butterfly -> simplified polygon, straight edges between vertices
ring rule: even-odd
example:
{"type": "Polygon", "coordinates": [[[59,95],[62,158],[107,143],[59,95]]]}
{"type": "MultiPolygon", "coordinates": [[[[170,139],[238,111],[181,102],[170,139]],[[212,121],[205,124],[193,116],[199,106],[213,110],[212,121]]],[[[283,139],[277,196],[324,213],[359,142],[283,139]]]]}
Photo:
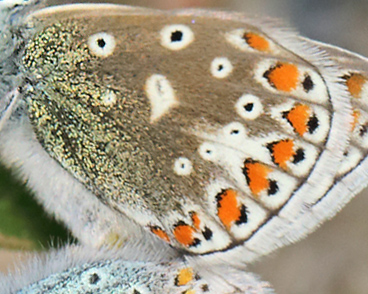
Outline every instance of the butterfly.
{"type": "Polygon", "coordinates": [[[0,157],[8,166],[17,167],[46,209],[66,224],[82,244],[91,246],[116,245],[131,240],[153,244],[152,253],[163,248],[173,248],[194,270],[209,267],[240,268],[277,249],[301,239],[339,211],[353,196],[365,187],[368,140],[367,80],[366,59],[351,52],[301,37],[291,30],[280,28],[274,23],[245,18],[242,14],[193,10],[167,12],[126,6],[88,4],[45,8],[22,14],[18,11],[9,18],[13,23],[20,14],[19,24],[10,26],[11,34],[2,47],[14,46],[2,55],[2,99],[0,103],[0,157]]]}

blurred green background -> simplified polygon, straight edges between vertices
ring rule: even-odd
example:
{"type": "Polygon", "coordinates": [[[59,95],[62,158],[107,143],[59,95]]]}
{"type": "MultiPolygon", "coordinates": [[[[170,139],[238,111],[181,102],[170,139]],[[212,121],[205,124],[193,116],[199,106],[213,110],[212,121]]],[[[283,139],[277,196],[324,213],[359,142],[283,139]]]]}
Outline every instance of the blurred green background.
{"type": "Polygon", "coordinates": [[[68,234],[65,228],[61,225],[57,223],[48,215],[44,211],[41,206],[36,203],[32,197],[30,192],[14,177],[10,171],[0,165],[0,248],[28,250],[36,250],[46,248],[53,242],[61,243],[66,241],[68,234]]]}
{"type": "MultiPolygon", "coordinates": [[[[368,292],[368,211],[368,194],[364,192],[358,196],[335,218],[303,241],[278,251],[254,265],[249,266],[251,270],[261,275],[262,279],[270,281],[279,294],[364,294],[368,292]]],[[[368,0],[352,0],[348,1],[334,0],[212,0],[180,0],[132,0],[130,1],[115,1],[115,3],[162,8],[201,7],[212,7],[229,10],[242,11],[249,15],[270,16],[283,19],[307,37],[340,46],[359,53],[368,56],[368,0]]],[[[50,218],[46,214],[19,182],[6,170],[0,167],[0,246],[9,249],[33,250],[47,247],[51,240],[65,242],[69,236],[66,230],[50,218]]],[[[7,268],[14,255],[11,251],[0,250],[0,268],[7,268]]],[[[59,4],[66,1],[50,1],[59,4]]]]}

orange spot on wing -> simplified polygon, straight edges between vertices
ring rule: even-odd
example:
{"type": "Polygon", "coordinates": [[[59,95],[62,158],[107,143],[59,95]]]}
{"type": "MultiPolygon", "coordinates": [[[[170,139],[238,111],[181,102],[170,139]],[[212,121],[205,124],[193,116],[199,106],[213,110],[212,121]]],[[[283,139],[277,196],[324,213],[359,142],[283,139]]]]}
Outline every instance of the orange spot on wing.
{"type": "Polygon", "coordinates": [[[220,193],[216,196],[218,209],[218,216],[225,227],[229,230],[232,224],[240,218],[241,214],[241,212],[238,206],[237,196],[237,192],[233,190],[229,189],[230,190],[225,190],[220,193]]]}
{"type": "Polygon", "coordinates": [[[311,112],[311,110],[309,106],[303,104],[299,104],[294,107],[294,108],[290,110],[286,117],[290,123],[299,135],[302,136],[307,132],[308,128],[308,122],[311,112]]]}
{"type": "Polygon", "coordinates": [[[287,162],[295,155],[294,146],[294,142],[291,140],[287,139],[278,142],[272,145],[272,154],[274,163],[285,169],[287,168],[287,162]]]}
{"type": "Polygon", "coordinates": [[[200,224],[201,222],[197,214],[198,213],[193,212],[191,215],[192,221],[194,226],[198,231],[200,228],[200,224]]]}
{"type": "Polygon", "coordinates": [[[254,49],[261,51],[269,51],[270,49],[270,45],[268,41],[263,37],[257,34],[253,33],[245,33],[244,36],[244,38],[249,46],[254,49]]]}
{"type": "Polygon", "coordinates": [[[268,189],[269,187],[269,182],[267,178],[268,175],[272,170],[266,166],[260,163],[249,160],[246,160],[245,164],[244,165],[244,171],[249,187],[253,194],[257,195],[257,196],[263,191],[268,189]]]}
{"type": "Polygon", "coordinates": [[[298,85],[299,71],[296,65],[287,63],[279,63],[274,67],[270,68],[264,75],[268,80],[270,84],[278,90],[282,91],[289,92],[296,89],[297,85],[298,85]]]}
{"type": "Polygon", "coordinates": [[[353,131],[358,123],[359,119],[361,115],[361,114],[359,110],[354,110],[353,113],[353,118],[351,131],[353,131]]]}
{"type": "Polygon", "coordinates": [[[360,98],[362,89],[364,85],[367,81],[366,78],[359,74],[355,73],[353,73],[346,79],[346,83],[348,90],[353,97],[356,98],[360,98]]]}
{"type": "Polygon", "coordinates": [[[183,286],[187,284],[193,280],[194,276],[194,274],[192,268],[185,268],[180,270],[175,280],[175,285],[178,286],[183,286]]]}
{"type": "Polygon", "coordinates": [[[176,226],[173,233],[178,242],[183,245],[188,247],[189,246],[193,246],[195,242],[194,236],[193,235],[195,231],[196,230],[192,227],[183,223],[184,224],[180,224],[176,225],[176,226]]]}
{"type": "Polygon", "coordinates": [[[165,232],[160,228],[156,226],[150,228],[152,233],[153,233],[163,240],[169,243],[170,243],[170,241],[169,237],[166,232],[165,232]]]}

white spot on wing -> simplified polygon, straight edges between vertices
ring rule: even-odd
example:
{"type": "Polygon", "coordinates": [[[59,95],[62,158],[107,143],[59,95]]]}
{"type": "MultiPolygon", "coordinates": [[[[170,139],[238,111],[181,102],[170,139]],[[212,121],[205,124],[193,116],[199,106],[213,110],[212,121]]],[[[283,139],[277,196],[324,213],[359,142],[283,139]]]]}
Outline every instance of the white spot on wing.
{"type": "Polygon", "coordinates": [[[179,157],[175,162],[174,166],[174,170],[176,174],[186,176],[184,175],[189,175],[191,172],[193,167],[191,161],[188,159],[183,157],[179,157]]]}
{"type": "Polygon", "coordinates": [[[212,161],[216,160],[217,156],[217,154],[215,146],[213,144],[205,142],[206,143],[201,144],[199,148],[199,153],[203,159],[210,161],[212,161]]]}
{"type": "Polygon", "coordinates": [[[232,122],[224,127],[222,131],[223,135],[223,139],[222,139],[224,143],[229,145],[230,146],[242,146],[246,139],[247,135],[246,131],[244,127],[241,123],[237,122],[232,122]]]}
{"type": "Polygon", "coordinates": [[[101,96],[103,105],[107,106],[111,106],[115,104],[117,100],[116,94],[111,90],[108,90],[101,96]]]}
{"type": "Polygon", "coordinates": [[[102,57],[106,57],[112,54],[116,46],[116,44],[115,37],[107,33],[103,32],[92,35],[92,36],[89,37],[88,42],[89,49],[90,49],[92,54],[102,57]]]}
{"type": "Polygon", "coordinates": [[[183,49],[187,47],[188,45],[194,41],[194,35],[192,31],[188,26],[179,24],[175,24],[173,25],[165,26],[161,31],[161,45],[169,49],[174,51],[183,49]]]}
{"type": "Polygon", "coordinates": [[[170,83],[165,76],[159,74],[155,74],[147,79],[145,88],[147,96],[150,102],[151,106],[151,122],[154,122],[160,118],[178,103],[173,89],[170,83]]]}
{"type": "Polygon", "coordinates": [[[235,105],[236,110],[239,115],[244,119],[248,120],[252,120],[256,119],[259,115],[263,113],[263,107],[261,102],[259,98],[258,97],[251,94],[246,94],[242,96],[241,96],[235,105]]]}
{"type": "Polygon", "coordinates": [[[220,79],[228,77],[231,73],[233,69],[233,67],[231,63],[228,58],[224,57],[217,57],[212,61],[210,69],[212,75],[215,77],[220,79]]]}
{"type": "Polygon", "coordinates": [[[363,157],[363,155],[359,149],[355,147],[349,147],[349,148],[346,152],[346,154],[343,159],[339,168],[338,173],[339,176],[343,175],[348,172],[352,169],[356,167],[362,159],[363,157]]]}

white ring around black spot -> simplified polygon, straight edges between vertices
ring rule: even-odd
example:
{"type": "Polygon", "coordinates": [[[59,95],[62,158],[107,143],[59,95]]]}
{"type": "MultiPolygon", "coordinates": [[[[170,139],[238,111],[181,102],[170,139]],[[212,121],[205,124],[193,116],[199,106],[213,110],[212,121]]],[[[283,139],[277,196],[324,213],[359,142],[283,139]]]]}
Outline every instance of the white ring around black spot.
{"type": "Polygon", "coordinates": [[[260,100],[257,96],[250,94],[245,94],[239,98],[235,105],[236,110],[239,115],[244,119],[248,120],[252,120],[256,119],[259,115],[263,113],[263,106],[260,100]]]}
{"type": "Polygon", "coordinates": [[[208,143],[203,143],[199,148],[199,153],[202,158],[206,160],[212,161],[215,160],[216,156],[216,152],[215,148],[212,144],[208,143]]]}
{"type": "Polygon", "coordinates": [[[99,33],[97,33],[89,37],[88,42],[88,46],[92,54],[102,57],[106,57],[112,54],[116,46],[116,44],[115,37],[107,33],[103,32],[99,33]]]}
{"type": "Polygon", "coordinates": [[[181,175],[184,176],[189,175],[192,171],[193,166],[190,160],[184,157],[179,157],[175,162],[174,166],[174,170],[177,175],[181,175]]]}
{"type": "Polygon", "coordinates": [[[226,137],[230,139],[240,138],[244,138],[246,135],[246,131],[244,127],[241,123],[237,122],[232,122],[224,127],[224,132],[226,137]]]}
{"type": "Polygon", "coordinates": [[[194,35],[192,31],[188,26],[180,24],[173,24],[175,25],[170,25],[166,26],[162,29],[160,34],[161,36],[161,45],[169,49],[174,51],[183,49],[188,46],[188,45],[194,41],[194,35]]]}
{"type": "Polygon", "coordinates": [[[224,57],[217,57],[212,61],[210,69],[212,75],[215,77],[220,79],[225,78],[229,76],[233,69],[233,67],[231,63],[228,58],[224,57]]]}

